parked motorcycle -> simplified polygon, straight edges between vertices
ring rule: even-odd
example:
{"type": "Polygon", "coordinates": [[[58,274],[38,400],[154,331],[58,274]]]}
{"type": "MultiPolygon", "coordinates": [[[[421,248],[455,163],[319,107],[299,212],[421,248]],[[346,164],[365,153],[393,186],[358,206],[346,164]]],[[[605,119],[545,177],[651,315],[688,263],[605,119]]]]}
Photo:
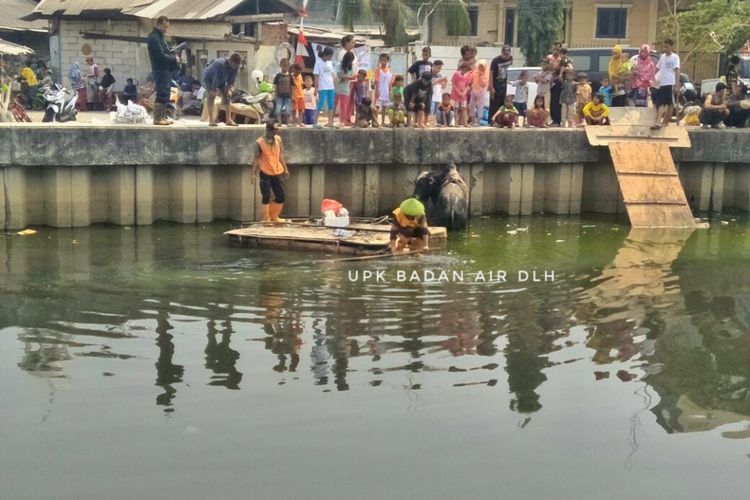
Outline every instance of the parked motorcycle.
{"type": "Polygon", "coordinates": [[[270,115],[273,105],[273,95],[265,92],[262,92],[256,95],[250,95],[247,91],[240,89],[233,89],[232,104],[243,105],[241,106],[233,106],[233,112],[236,117],[245,117],[248,123],[261,123],[270,115]]]}
{"type": "Polygon", "coordinates": [[[46,107],[43,122],[62,122],[75,121],[77,113],[76,104],[78,97],[77,92],[69,92],[58,84],[54,84],[45,90],[44,97],[46,107]]]}
{"type": "MultiPolygon", "coordinates": [[[[172,83],[170,93],[170,101],[166,104],[165,109],[166,117],[172,120],[176,120],[180,118],[181,112],[180,104],[182,96],[182,92],[177,82],[173,80],[172,83]]],[[[145,107],[148,111],[152,111],[156,96],[155,87],[152,81],[148,81],[138,86],[138,95],[143,96],[150,96],[140,100],[139,104],[145,107]]]]}

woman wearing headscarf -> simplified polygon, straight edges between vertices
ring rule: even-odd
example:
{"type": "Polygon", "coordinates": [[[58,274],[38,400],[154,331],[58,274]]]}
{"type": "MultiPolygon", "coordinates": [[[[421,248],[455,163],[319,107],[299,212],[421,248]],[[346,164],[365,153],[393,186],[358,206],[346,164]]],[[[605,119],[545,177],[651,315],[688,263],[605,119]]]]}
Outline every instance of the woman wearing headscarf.
{"type": "Polygon", "coordinates": [[[478,126],[483,117],[485,103],[486,99],[487,89],[490,79],[490,74],[488,65],[486,60],[480,59],[477,63],[476,69],[473,71],[471,87],[469,109],[470,117],[472,117],[474,125],[478,126]]]}
{"type": "Polygon", "coordinates": [[[633,91],[632,96],[636,106],[643,107],[647,106],[647,99],[649,90],[655,81],[656,68],[651,56],[651,50],[649,45],[643,44],[640,48],[639,54],[634,59],[632,78],[632,87],[633,91]]]}
{"type": "Polygon", "coordinates": [[[80,111],[85,111],[87,99],[85,86],[80,69],[80,65],[78,62],[74,62],[70,67],[68,75],[70,82],[71,88],[77,92],[78,96],[76,103],[76,108],[80,111]]]}
{"type": "Polygon", "coordinates": [[[620,45],[615,45],[612,50],[612,55],[610,60],[608,69],[609,77],[613,90],[612,107],[622,107],[627,106],[627,98],[625,88],[625,83],[627,75],[626,59],[623,56],[623,52],[620,45]]]}

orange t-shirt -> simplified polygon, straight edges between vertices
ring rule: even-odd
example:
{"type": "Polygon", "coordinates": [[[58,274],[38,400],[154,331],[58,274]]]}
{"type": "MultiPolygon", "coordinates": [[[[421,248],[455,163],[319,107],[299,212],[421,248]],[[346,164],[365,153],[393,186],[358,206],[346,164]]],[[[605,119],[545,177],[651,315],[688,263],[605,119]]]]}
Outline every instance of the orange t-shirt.
{"type": "Polygon", "coordinates": [[[301,74],[296,76],[292,74],[292,99],[304,99],[303,88],[303,78],[301,74]]]}
{"type": "Polygon", "coordinates": [[[261,154],[260,153],[259,164],[260,170],[267,175],[274,176],[281,175],[284,171],[284,167],[281,161],[282,140],[280,136],[275,136],[273,145],[269,144],[264,137],[261,137],[255,142],[259,145],[261,154]]]}

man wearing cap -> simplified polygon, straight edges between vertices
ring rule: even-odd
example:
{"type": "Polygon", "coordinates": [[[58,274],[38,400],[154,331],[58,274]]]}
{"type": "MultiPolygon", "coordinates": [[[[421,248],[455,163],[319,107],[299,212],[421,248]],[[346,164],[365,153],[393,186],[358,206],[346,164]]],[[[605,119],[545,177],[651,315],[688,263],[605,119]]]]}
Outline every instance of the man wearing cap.
{"type": "Polygon", "coordinates": [[[419,251],[428,249],[429,245],[429,229],[427,225],[425,214],[425,207],[420,201],[415,198],[409,198],[401,203],[400,207],[393,211],[394,218],[390,232],[390,243],[389,248],[392,252],[409,250],[410,251],[419,251]]]}
{"type": "Polygon", "coordinates": [[[227,126],[236,126],[237,124],[232,120],[231,111],[231,103],[232,87],[235,81],[242,59],[239,54],[235,53],[228,58],[218,58],[212,61],[205,69],[203,75],[203,86],[206,88],[208,96],[207,106],[209,118],[209,126],[216,126],[214,111],[215,98],[220,95],[225,112],[225,122],[227,126]]]}
{"type": "Polygon", "coordinates": [[[172,123],[166,120],[166,105],[170,102],[171,92],[172,73],[177,70],[180,62],[179,57],[172,53],[166,43],[164,37],[169,27],[169,19],[165,16],[161,16],[157,19],[154,29],[148,37],[147,45],[155,84],[156,96],[154,104],[154,125],[168,125],[172,123]]]}

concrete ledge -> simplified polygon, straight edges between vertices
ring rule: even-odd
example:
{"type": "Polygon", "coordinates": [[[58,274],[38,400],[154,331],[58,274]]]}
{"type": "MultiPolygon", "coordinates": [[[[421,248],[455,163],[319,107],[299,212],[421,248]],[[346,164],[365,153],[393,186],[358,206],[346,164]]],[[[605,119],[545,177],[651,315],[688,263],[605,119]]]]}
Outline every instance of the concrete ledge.
{"type": "MultiPolygon", "coordinates": [[[[281,132],[290,165],[397,164],[430,165],[448,163],[527,163],[542,164],[607,162],[609,158],[606,148],[589,147],[584,130],[556,129],[533,129],[501,130],[483,128],[479,129],[433,129],[425,130],[403,129],[343,129],[337,130],[285,129],[281,132]]],[[[0,127],[0,144],[10,145],[0,149],[0,166],[48,166],[171,165],[215,166],[247,164],[251,159],[255,140],[262,134],[262,127],[254,126],[215,129],[182,127],[160,128],[137,126],[71,127],[50,127],[16,125],[0,127]]],[[[744,163],[750,156],[750,130],[702,130],[690,130],[693,148],[673,150],[675,161],[729,163],[744,163]]]]}
{"type": "MultiPolygon", "coordinates": [[[[257,184],[252,183],[249,164],[257,137],[263,133],[263,127],[218,128],[160,128],[137,126],[13,126],[0,126],[0,141],[7,146],[0,149],[0,230],[36,225],[73,227],[102,222],[145,225],[161,219],[191,224],[225,218],[246,221],[261,218],[261,201],[257,184]]],[[[284,129],[282,133],[292,174],[287,184],[286,214],[316,215],[323,198],[340,199],[354,216],[387,214],[411,193],[419,171],[454,161],[469,185],[469,206],[472,215],[495,214],[524,215],[545,212],[571,216],[583,212],[620,213],[625,209],[607,148],[588,147],[583,130],[548,129],[502,130],[489,129],[377,130],[350,129],[336,130],[284,129]]],[[[750,210],[750,130],[695,130],[690,132],[693,148],[672,150],[690,206],[696,211],[750,210]]]]}

